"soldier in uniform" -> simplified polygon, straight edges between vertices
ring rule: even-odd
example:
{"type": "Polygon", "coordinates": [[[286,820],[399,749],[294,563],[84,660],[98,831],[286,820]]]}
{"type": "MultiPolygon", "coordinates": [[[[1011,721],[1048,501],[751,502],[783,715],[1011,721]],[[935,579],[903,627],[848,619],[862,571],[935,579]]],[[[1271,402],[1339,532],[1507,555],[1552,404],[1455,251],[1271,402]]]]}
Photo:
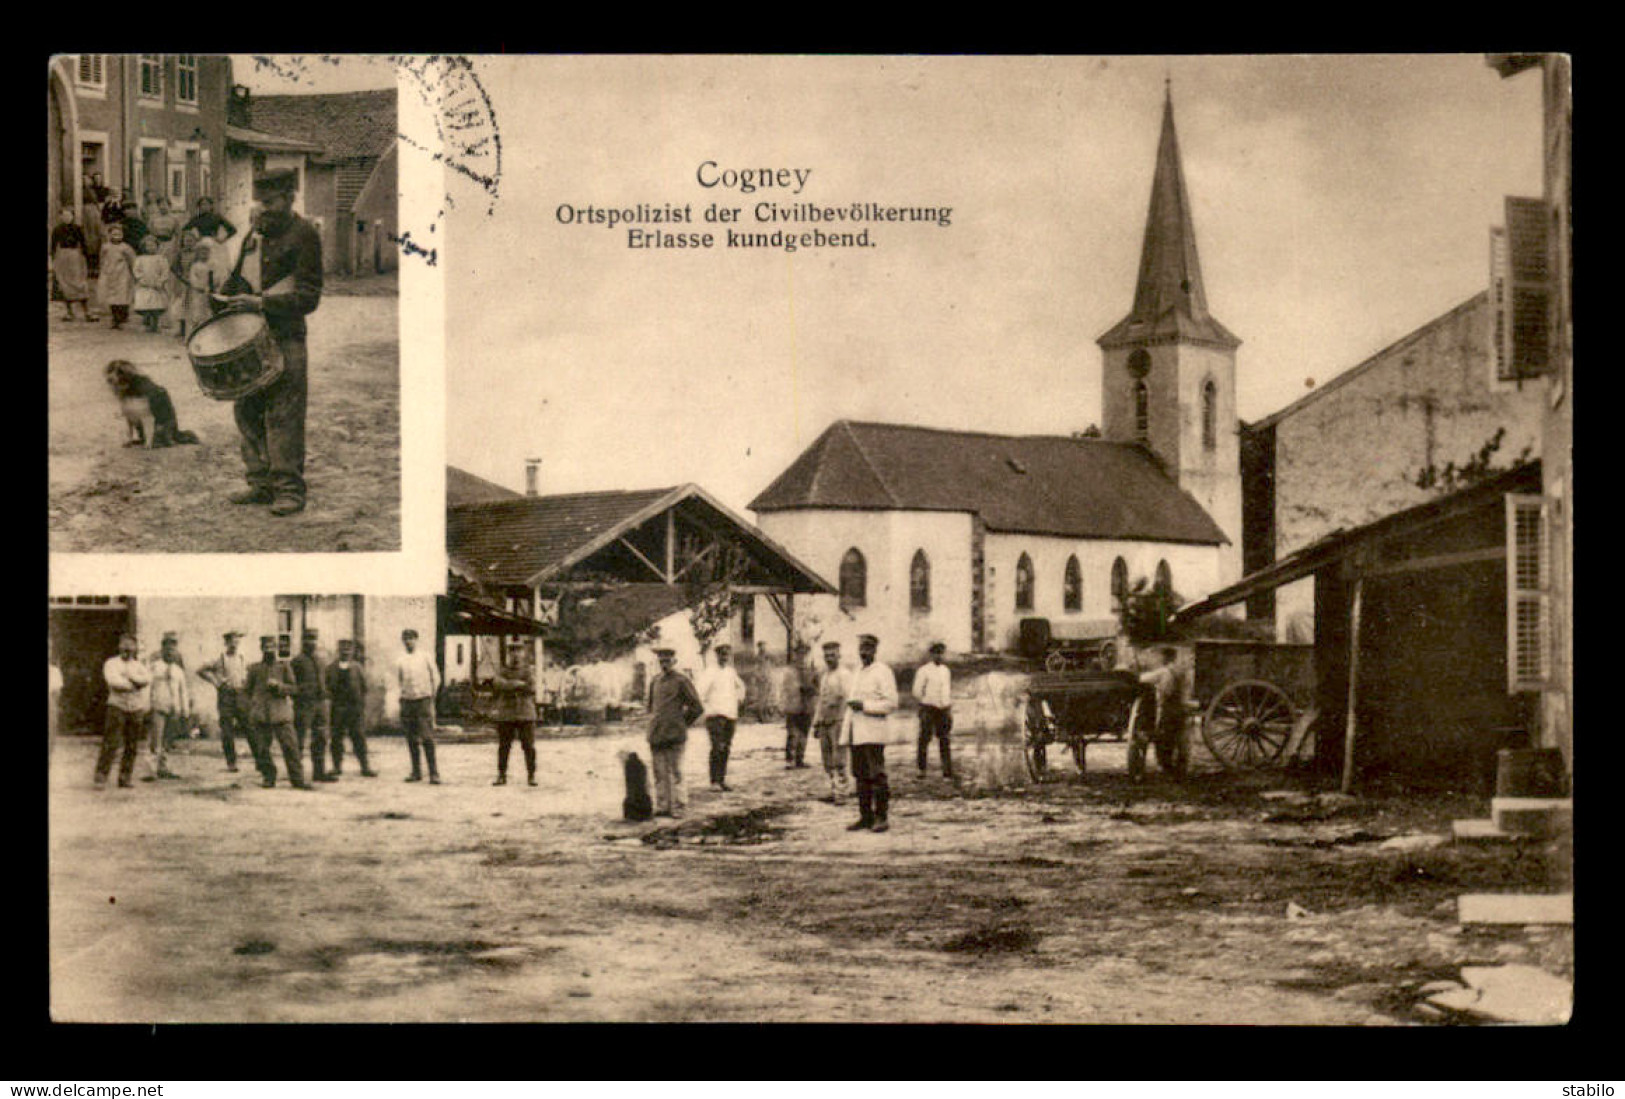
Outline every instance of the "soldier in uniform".
{"type": "Polygon", "coordinates": [[[818,678],[818,690],[814,720],[814,731],[820,745],[822,762],[830,784],[830,803],[837,804],[841,801],[847,781],[847,750],[840,738],[847,713],[847,702],[850,691],[850,674],[841,664],[840,642],[830,641],[822,645],[825,666],[818,678]]]}
{"type": "Polygon", "coordinates": [[[318,308],[323,284],[321,239],[315,227],[292,212],[298,173],[290,169],[257,175],[253,185],[254,198],[264,204],[251,237],[244,243],[244,253],[219,300],[227,306],[239,306],[262,312],[284,363],[284,371],[272,384],[235,402],[235,418],[241,434],[248,489],[231,497],[233,504],[270,506],[271,515],[283,516],[303,511],[306,502],[305,465],[305,432],[308,385],[305,317],[318,308]],[[243,268],[250,255],[257,255],[258,284],[242,275],[243,268]]]}
{"type": "Polygon", "coordinates": [[[441,681],[438,667],[428,654],[417,652],[418,631],[408,628],[401,633],[403,652],[396,660],[395,672],[399,689],[400,718],[405,734],[411,760],[411,773],[405,781],[412,782],[423,781],[422,760],[427,762],[430,784],[441,784],[436,762],[434,732],[435,727],[434,702],[441,681]]]}
{"type": "Polygon", "coordinates": [[[152,772],[144,781],[180,778],[167,766],[168,753],[176,741],[185,737],[187,720],[191,712],[190,695],[185,669],[179,651],[178,633],[169,630],[162,635],[160,651],[153,659],[151,667],[149,749],[152,772]]]}
{"type": "Polygon", "coordinates": [[[300,749],[293,728],[295,681],[291,668],[277,658],[277,638],[271,634],[260,638],[262,660],[249,668],[246,688],[256,744],[256,762],[260,764],[264,787],[276,786],[276,770],[270,747],[273,739],[280,745],[287,768],[291,785],[306,790],[313,788],[304,779],[300,749]]]}
{"type": "Polygon", "coordinates": [[[885,769],[884,750],[887,739],[887,716],[898,707],[898,693],[894,674],[888,665],[877,660],[878,640],[873,634],[863,634],[859,640],[860,667],[851,679],[849,702],[850,722],[843,730],[843,737],[851,747],[852,769],[860,812],[860,819],[848,827],[849,831],[866,830],[884,832],[888,830],[889,786],[885,769]]]}
{"type": "Polygon", "coordinates": [[[338,641],[337,660],[327,668],[325,680],[330,709],[331,735],[332,775],[336,777],[341,773],[344,751],[344,739],[348,736],[364,777],[377,777],[377,772],[369,767],[367,744],[363,729],[367,686],[363,667],[355,657],[355,643],[348,638],[338,641]]]}
{"type": "Polygon", "coordinates": [[[687,728],[705,711],[692,682],[675,668],[675,650],[668,648],[655,649],[661,671],[650,681],[648,711],[650,716],[648,732],[655,786],[655,815],[680,816],[686,803],[681,764],[687,738],[687,728]]]}
{"type": "Polygon", "coordinates": [[[337,775],[328,773],[326,767],[328,726],[327,711],[328,698],[325,671],[317,652],[318,632],[314,629],[305,629],[302,635],[300,653],[289,662],[297,687],[294,704],[294,724],[300,750],[304,751],[308,733],[312,767],[312,780],[318,782],[337,782],[337,775]]]}
{"type": "Polygon", "coordinates": [[[818,691],[816,675],[807,663],[807,655],[810,650],[806,642],[798,638],[795,642],[783,676],[781,705],[786,725],[786,769],[805,768],[805,753],[818,691]]]}
{"type": "Polygon", "coordinates": [[[535,723],[535,681],[533,669],[519,645],[513,645],[506,655],[503,668],[492,680],[496,695],[494,718],[499,736],[498,759],[498,775],[493,785],[506,785],[508,764],[514,740],[518,739],[524,756],[529,786],[536,786],[535,723]]]}
{"type": "MultiPolygon", "coordinates": [[[[241,632],[233,630],[223,634],[224,650],[217,659],[199,671],[199,677],[216,689],[218,721],[223,754],[228,772],[237,772],[236,739],[241,735],[253,751],[254,737],[250,734],[246,691],[248,664],[245,655],[238,652],[238,641],[243,636],[241,632]]],[[[263,770],[256,755],[256,766],[263,770]]]]}

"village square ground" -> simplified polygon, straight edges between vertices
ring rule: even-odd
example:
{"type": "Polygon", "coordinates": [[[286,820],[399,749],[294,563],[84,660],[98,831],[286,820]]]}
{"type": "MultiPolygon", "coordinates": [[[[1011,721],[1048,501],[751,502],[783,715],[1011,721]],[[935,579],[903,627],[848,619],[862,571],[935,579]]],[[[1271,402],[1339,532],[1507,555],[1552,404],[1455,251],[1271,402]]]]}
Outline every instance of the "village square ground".
{"type": "Polygon", "coordinates": [[[63,322],[61,304],[53,304],[48,315],[49,489],[49,548],[54,552],[166,552],[391,551],[400,549],[400,432],[398,308],[395,274],[361,279],[330,277],[319,308],[309,319],[310,382],[307,419],[307,510],[297,516],[273,518],[262,508],[230,508],[226,499],[245,485],[232,404],[203,396],[177,335],[144,333],[137,318],[118,331],[111,330],[104,307],[99,323],[63,322]],[[126,426],[101,371],[117,357],[131,361],[170,392],[181,428],[198,434],[202,443],[155,450],[125,447],[126,426]]]}
{"type": "Polygon", "coordinates": [[[827,804],[821,770],[785,770],[781,726],[741,726],[726,794],[706,787],[704,730],[691,733],[685,764],[692,806],[681,822],[621,823],[621,750],[648,751],[638,726],[540,740],[540,785],[493,787],[496,745],[477,733],[442,742],[443,785],[407,784],[404,741],[374,736],[375,780],[354,773],[308,793],[225,772],[216,740],[193,741],[171,760],[183,779],[93,790],[94,737],[63,737],[54,747],[49,792],[51,1014],[58,1021],[746,1021],[1320,1024],[1450,1024],[1470,1021],[1422,1003],[1470,966],[1526,965],[1572,981],[1573,931],[1552,927],[1462,927],[1455,898],[1467,892],[1549,892],[1568,887],[1567,865],[1555,849],[1529,844],[1483,848],[1383,846],[1393,837],[1448,834],[1451,819],[1486,812],[1478,792],[1264,798],[1281,787],[1316,788],[1272,773],[1238,780],[1202,759],[1192,780],[1128,784],[1120,743],[1092,747],[1087,780],[1065,763],[1042,785],[1019,779],[1019,751],[981,734],[958,737],[965,790],[914,771],[909,715],[899,715],[888,762],[895,793],[890,834],[847,833],[854,806],[827,804]]]}

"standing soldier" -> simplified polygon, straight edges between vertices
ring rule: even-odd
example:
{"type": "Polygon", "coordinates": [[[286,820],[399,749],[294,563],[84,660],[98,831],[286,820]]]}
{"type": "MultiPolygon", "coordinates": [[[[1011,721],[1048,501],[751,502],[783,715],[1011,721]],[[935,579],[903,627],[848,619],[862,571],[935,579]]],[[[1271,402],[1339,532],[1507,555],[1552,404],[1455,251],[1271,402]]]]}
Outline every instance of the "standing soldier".
{"type": "Polygon", "coordinates": [[[151,670],[149,735],[148,746],[152,773],[144,781],[180,778],[167,767],[167,752],[175,741],[184,737],[186,720],[191,708],[185,669],[179,653],[178,635],[171,630],[162,635],[160,653],[154,658],[151,670]]]}
{"type": "Polygon", "coordinates": [[[498,761],[498,776],[493,785],[504,785],[514,739],[518,739],[524,756],[529,786],[536,786],[535,722],[535,682],[534,671],[522,648],[515,643],[506,654],[502,670],[492,679],[495,692],[495,718],[499,738],[498,761]]]}
{"type": "Polygon", "coordinates": [[[434,698],[440,683],[439,669],[429,654],[416,652],[418,632],[408,627],[402,634],[403,653],[396,661],[396,676],[399,689],[401,722],[404,730],[411,759],[411,772],[405,781],[417,782],[423,779],[420,756],[426,757],[430,784],[440,784],[435,753],[434,730],[434,698]]]}
{"type": "Polygon", "coordinates": [[[151,680],[151,670],[138,659],[139,645],[133,634],[124,634],[119,638],[117,654],[104,663],[103,674],[108,691],[104,736],[95,769],[95,784],[98,789],[104,788],[113,759],[122,747],[118,783],[119,787],[131,787],[135,762],[146,727],[150,702],[149,688],[151,680]]]}
{"type": "MultiPolygon", "coordinates": [[[[227,771],[236,773],[236,739],[241,734],[253,752],[254,739],[249,730],[246,690],[248,666],[245,656],[238,652],[238,640],[243,636],[241,632],[233,630],[223,634],[224,650],[216,660],[200,670],[199,677],[216,689],[219,732],[227,771]]],[[[256,755],[255,763],[263,773],[263,767],[256,755]]]]}
{"type": "Polygon", "coordinates": [[[917,758],[919,774],[926,775],[930,743],[937,738],[944,778],[954,780],[950,743],[952,724],[951,699],[951,674],[944,662],[945,644],[938,640],[930,645],[930,662],[920,667],[914,677],[913,690],[918,706],[919,732],[917,758]]]}
{"type": "Polygon", "coordinates": [[[792,652],[783,676],[781,708],[784,714],[787,734],[785,752],[787,769],[807,767],[804,760],[808,736],[817,699],[818,687],[815,675],[807,662],[809,647],[805,641],[798,638],[792,646],[792,652]]]}
{"type": "Polygon", "coordinates": [[[723,791],[731,789],[725,781],[732,739],[735,732],[741,704],[746,694],[745,685],[735,669],[730,665],[731,645],[719,644],[713,649],[716,665],[701,674],[698,691],[704,710],[705,721],[710,741],[710,779],[713,787],[723,791]]]}
{"type": "Polygon", "coordinates": [[[363,730],[367,684],[361,664],[354,659],[355,643],[348,638],[338,641],[337,661],[327,668],[325,682],[330,708],[332,774],[335,778],[341,774],[344,751],[344,740],[347,735],[364,777],[376,777],[377,773],[369,767],[367,744],[363,730]]]}
{"type": "Polygon", "coordinates": [[[680,763],[686,744],[688,726],[705,712],[692,681],[675,669],[675,650],[668,648],[655,649],[661,671],[650,682],[648,702],[650,721],[648,733],[655,784],[655,815],[679,817],[687,803],[680,763]]]}
{"type": "Polygon", "coordinates": [[[250,719],[253,724],[256,762],[261,765],[262,785],[268,788],[276,786],[276,770],[270,747],[273,739],[281,746],[291,786],[307,790],[313,788],[304,778],[300,748],[293,727],[294,708],[293,697],[297,688],[291,668],[277,658],[277,637],[265,634],[260,640],[262,660],[249,668],[246,690],[249,698],[250,719]]]}
{"type": "Polygon", "coordinates": [[[326,771],[327,741],[327,692],[325,673],[317,652],[318,632],[314,629],[307,629],[302,632],[301,651],[290,663],[297,687],[294,705],[294,724],[300,751],[304,751],[308,732],[312,766],[312,780],[316,782],[335,782],[338,776],[326,771]]]}
{"type": "Polygon", "coordinates": [[[852,679],[848,705],[852,719],[842,734],[851,746],[852,766],[861,818],[848,827],[848,831],[867,830],[882,832],[888,831],[889,787],[885,771],[884,750],[887,739],[887,716],[898,707],[898,693],[894,675],[889,666],[876,660],[878,638],[864,633],[859,640],[860,667],[852,679]]]}
{"type": "Polygon", "coordinates": [[[831,641],[822,645],[825,667],[818,680],[818,690],[814,722],[814,729],[820,745],[822,762],[830,784],[830,803],[840,804],[847,781],[846,765],[847,749],[840,739],[847,712],[847,702],[850,692],[850,673],[840,664],[840,643],[831,641]]]}

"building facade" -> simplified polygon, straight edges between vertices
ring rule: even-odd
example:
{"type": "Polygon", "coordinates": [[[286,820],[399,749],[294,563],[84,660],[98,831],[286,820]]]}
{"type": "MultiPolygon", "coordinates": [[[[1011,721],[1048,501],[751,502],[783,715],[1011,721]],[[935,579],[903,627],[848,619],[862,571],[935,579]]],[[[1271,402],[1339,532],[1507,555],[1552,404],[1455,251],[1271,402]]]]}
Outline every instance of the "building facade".
{"type": "MultiPolygon", "coordinates": [[[[1244,474],[1249,488],[1245,538],[1246,572],[1250,574],[1339,529],[1351,529],[1425,501],[1449,489],[1456,474],[1475,465],[1501,470],[1541,455],[1542,386],[1535,381],[1510,377],[1496,351],[1504,313],[1491,289],[1478,294],[1407,335],[1288,406],[1245,427],[1244,474]]],[[[1302,642],[1313,641],[1314,597],[1308,580],[1262,593],[1249,604],[1249,616],[1274,620],[1279,637],[1302,642]]]]}
{"type": "Polygon", "coordinates": [[[49,179],[48,226],[54,226],[64,205],[79,211],[87,182],[94,178],[117,193],[129,192],[142,202],[148,193],[165,196],[176,211],[191,211],[200,196],[219,201],[226,153],[227,105],[233,80],[229,56],[195,54],[81,54],[57,56],[50,61],[48,81],[49,179]]]}

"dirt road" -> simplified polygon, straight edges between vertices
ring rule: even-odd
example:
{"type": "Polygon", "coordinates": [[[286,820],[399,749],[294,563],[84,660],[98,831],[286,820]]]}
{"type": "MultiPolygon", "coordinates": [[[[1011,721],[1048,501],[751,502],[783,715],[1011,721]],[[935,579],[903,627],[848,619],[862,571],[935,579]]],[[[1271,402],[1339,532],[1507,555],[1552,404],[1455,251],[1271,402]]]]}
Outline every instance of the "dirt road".
{"type": "Polygon", "coordinates": [[[404,742],[375,737],[376,780],[353,774],[308,794],[225,773],[213,740],[171,759],[185,779],[96,792],[90,783],[95,745],[85,738],[56,745],[51,787],[53,1013],[62,1020],[223,1021],[885,1021],[1379,1024],[1429,1021],[1413,1008],[1419,986],[1470,965],[1520,960],[1572,978],[1572,934],[1535,929],[1486,932],[1458,928],[1452,902],[1462,891],[1554,888],[1560,881],[1548,853],[1445,849],[1405,853],[1379,849],[1387,835],[1448,828],[1450,818],[1484,812],[1476,797],[1394,798],[1287,806],[1258,797],[1278,777],[1245,784],[1211,773],[1183,786],[1156,780],[1134,792],[1123,775],[1121,746],[1096,746],[1089,778],[965,795],[935,776],[919,780],[906,747],[887,752],[896,796],[890,834],[847,833],[854,807],[825,804],[821,770],[785,771],[780,728],[745,725],[736,739],[729,794],[705,788],[705,732],[689,738],[690,815],[678,823],[621,824],[619,749],[646,749],[636,729],[540,743],[541,785],[493,788],[495,745],[457,742],[440,748],[445,785],[407,784],[404,742]]]}
{"type": "Polygon", "coordinates": [[[49,313],[49,527],[52,552],[176,552],[387,551],[399,549],[400,439],[397,302],[394,296],[327,294],[309,323],[310,384],[307,426],[308,510],[294,517],[273,518],[262,508],[232,508],[225,499],[245,486],[231,402],[214,401],[202,395],[177,335],[143,333],[138,320],[115,333],[105,315],[99,323],[62,322],[59,306],[49,313]],[[199,435],[202,444],[152,450],[125,447],[125,427],[101,373],[107,362],[118,357],[132,361],[171,393],[181,427],[199,435]]]}

